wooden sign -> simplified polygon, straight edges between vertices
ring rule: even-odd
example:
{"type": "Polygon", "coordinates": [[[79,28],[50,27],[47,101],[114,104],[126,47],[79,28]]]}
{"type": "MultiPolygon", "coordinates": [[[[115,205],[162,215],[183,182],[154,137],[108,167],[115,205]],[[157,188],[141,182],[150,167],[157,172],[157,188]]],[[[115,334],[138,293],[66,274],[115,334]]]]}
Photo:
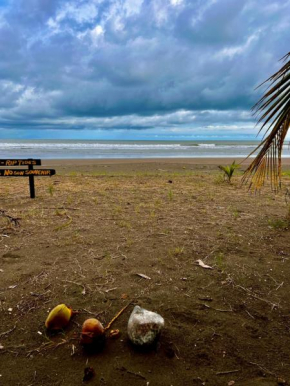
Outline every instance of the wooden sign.
{"type": "Polygon", "coordinates": [[[50,176],[55,175],[55,170],[51,169],[33,169],[33,166],[37,165],[41,165],[41,159],[0,159],[0,166],[6,167],[9,166],[28,166],[28,169],[19,169],[7,168],[0,170],[0,177],[29,177],[30,195],[31,198],[35,198],[35,194],[34,179],[35,176],[50,176]]]}
{"type": "Polygon", "coordinates": [[[31,169],[33,170],[25,169],[4,169],[0,170],[0,176],[17,177],[37,176],[50,176],[55,175],[55,170],[51,169],[31,169]]]}
{"type": "Polygon", "coordinates": [[[39,159],[0,159],[0,166],[18,166],[41,165],[41,160],[39,159]]]}

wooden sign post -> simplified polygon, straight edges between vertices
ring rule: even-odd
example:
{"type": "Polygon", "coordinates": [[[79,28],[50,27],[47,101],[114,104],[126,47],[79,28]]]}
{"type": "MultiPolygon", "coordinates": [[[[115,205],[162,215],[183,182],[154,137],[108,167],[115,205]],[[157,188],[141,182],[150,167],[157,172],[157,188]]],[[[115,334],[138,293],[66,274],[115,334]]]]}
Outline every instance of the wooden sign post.
{"type": "Polygon", "coordinates": [[[35,195],[34,176],[50,176],[55,175],[55,170],[51,169],[33,169],[33,166],[37,165],[41,165],[41,159],[0,159],[0,167],[19,166],[28,166],[28,169],[16,169],[10,168],[0,169],[0,177],[29,177],[30,197],[35,199],[35,195]]]}
{"type": "MultiPolygon", "coordinates": [[[[30,192],[30,196],[31,198],[35,198],[35,191],[34,180],[34,176],[30,175],[29,176],[29,180],[30,192]]],[[[28,165],[28,170],[33,170],[33,165],[28,165]]]]}

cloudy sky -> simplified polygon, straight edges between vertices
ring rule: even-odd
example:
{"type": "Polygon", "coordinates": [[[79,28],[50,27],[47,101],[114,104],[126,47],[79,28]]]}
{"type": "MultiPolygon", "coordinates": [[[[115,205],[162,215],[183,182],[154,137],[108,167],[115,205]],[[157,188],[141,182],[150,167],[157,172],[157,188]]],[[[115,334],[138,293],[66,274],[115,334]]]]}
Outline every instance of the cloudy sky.
{"type": "Polygon", "coordinates": [[[258,131],[251,113],[251,107],[261,95],[263,89],[255,90],[256,86],[277,70],[280,64],[278,60],[290,50],[290,0],[0,0],[0,138],[72,138],[95,139],[246,139],[254,138],[258,131]]]}

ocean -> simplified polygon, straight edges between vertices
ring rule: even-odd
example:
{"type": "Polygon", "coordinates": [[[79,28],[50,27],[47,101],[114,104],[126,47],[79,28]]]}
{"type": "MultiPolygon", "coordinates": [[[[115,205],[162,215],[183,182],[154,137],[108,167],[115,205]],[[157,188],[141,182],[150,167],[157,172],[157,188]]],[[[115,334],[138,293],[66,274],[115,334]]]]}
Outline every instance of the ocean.
{"type": "MultiPolygon", "coordinates": [[[[242,158],[247,156],[255,149],[259,142],[257,141],[114,141],[92,140],[0,140],[0,158],[30,158],[53,159],[100,159],[161,158],[222,158],[226,157],[233,158],[242,158]]],[[[284,146],[283,157],[290,157],[290,149],[288,144],[284,146]]]]}

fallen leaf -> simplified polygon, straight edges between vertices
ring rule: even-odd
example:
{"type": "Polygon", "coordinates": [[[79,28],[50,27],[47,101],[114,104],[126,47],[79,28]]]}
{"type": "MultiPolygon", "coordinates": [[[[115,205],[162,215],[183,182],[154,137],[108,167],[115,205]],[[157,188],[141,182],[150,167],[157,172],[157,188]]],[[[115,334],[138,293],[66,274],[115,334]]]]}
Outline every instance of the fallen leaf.
{"type": "Polygon", "coordinates": [[[0,350],[3,350],[4,348],[4,346],[0,344],[0,350]]]}
{"type": "Polygon", "coordinates": [[[211,266],[204,264],[202,260],[198,259],[200,260],[198,260],[195,262],[199,264],[198,265],[205,269],[213,269],[211,266]]]}
{"type": "Polygon", "coordinates": [[[125,293],[121,295],[121,299],[123,299],[123,300],[128,298],[128,294],[125,293]]]}
{"type": "Polygon", "coordinates": [[[231,380],[233,381],[229,381],[228,386],[233,386],[235,383],[235,381],[231,380]]]}
{"type": "Polygon", "coordinates": [[[2,269],[0,269],[0,272],[3,273],[5,271],[2,269]]]}
{"type": "Polygon", "coordinates": [[[12,289],[13,289],[17,287],[17,285],[12,285],[7,288],[12,289]]]}
{"type": "Polygon", "coordinates": [[[149,280],[150,280],[152,279],[148,276],[144,274],[138,273],[136,275],[142,278],[149,280]]]}

